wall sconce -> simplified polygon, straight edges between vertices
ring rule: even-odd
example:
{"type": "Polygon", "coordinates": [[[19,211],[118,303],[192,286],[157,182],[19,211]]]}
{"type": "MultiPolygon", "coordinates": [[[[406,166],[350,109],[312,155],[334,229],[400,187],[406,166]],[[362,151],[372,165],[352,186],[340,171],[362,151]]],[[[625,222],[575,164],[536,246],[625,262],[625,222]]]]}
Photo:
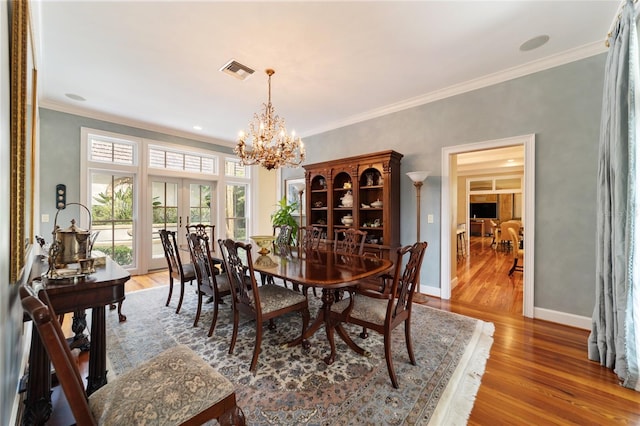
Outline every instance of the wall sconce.
{"type": "Polygon", "coordinates": [[[413,172],[407,172],[406,175],[412,180],[415,187],[416,187],[417,205],[417,242],[421,241],[420,240],[420,218],[421,198],[420,194],[423,183],[431,173],[430,171],[417,171],[413,172]]]}

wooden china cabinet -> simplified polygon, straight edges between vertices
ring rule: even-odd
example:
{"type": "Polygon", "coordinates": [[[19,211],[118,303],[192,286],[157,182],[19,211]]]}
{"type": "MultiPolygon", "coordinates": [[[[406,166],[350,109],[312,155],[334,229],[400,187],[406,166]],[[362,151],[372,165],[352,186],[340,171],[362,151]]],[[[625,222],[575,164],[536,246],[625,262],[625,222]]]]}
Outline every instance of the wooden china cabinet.
{"type": "Polygon", "coordinates": [[[335,230],[344,229],[351,227],[367,232],[364,252],[388,259],[400,243],[400,162],[403,154],[390,150],[312,164],[304,165],[306,185],[305,197],[307,216],[307,225],[313,225],[323,229],[324,240],[333,240],[335,230]]]}

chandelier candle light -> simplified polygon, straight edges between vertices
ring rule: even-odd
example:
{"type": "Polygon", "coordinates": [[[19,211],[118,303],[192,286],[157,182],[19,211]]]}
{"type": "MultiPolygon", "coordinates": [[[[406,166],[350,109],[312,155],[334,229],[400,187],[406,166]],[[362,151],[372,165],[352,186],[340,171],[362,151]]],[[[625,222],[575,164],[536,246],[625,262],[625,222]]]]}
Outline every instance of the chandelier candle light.
{"type": "Polygon", "coordinates": [[[275,72],[272,68],[265,71],[268,76],[268,102],[263,104],[264,108],[259,117],[257,112],[249,126],[249,134],[245,134],[244,130],[240,132],[237,146],[233,150],[239,156],[242,165],[253,165],[258,164],[269,170],[281,167],[298,167],[305,158],[304,145],[300,137],[296,137],[294,131],[289,135],[286,129],[285,120],[277,115],[271,101],[271,77],[275,72]]]}
{"type": "Polygon", "coordinates": [[[407,172],[406,175],[412,180],[415,187],[416,187],[417,205],[417,242],[421,241],[420,238],[420,202],[420,196],[421,188],[423,185],[423,181],[432,173],[429,171],[417,171],[415,172],[407,172]]]}

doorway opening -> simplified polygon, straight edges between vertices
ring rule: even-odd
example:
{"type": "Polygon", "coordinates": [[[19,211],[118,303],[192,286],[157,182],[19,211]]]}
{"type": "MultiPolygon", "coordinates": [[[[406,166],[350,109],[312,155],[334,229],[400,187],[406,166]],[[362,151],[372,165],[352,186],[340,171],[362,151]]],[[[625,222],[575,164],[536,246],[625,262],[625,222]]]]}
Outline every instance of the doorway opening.
{"type": "MultiPolygon", "coordinates": [[[[460,208],[464,211],[466,236],[470,235],[470,208],[467,196],[467,187],[460,188],[457,157],[461,154],[474,153],[501,148],[514,147],[521,147],[524,151],[522,181],[522,187],[523,201],[521,222],[528,235],[523,241],[525,272],[515,272],[522,275],[522,314],[527,317],[533,317],[533,291],[535,219],[534,203],[535,199],[535,134],[510,138],[448,147],[442,149],[442,189],[441,268],[440,297],[447,300],[451,298],[451,293],[458,281],[457,271],[459,266],[458,247],[458,226],[459,222],[458,206],[461,193],[465,204],[460,208]]],[[[482,230],[478,240],[466,239],[466,250],[473,249],[479,250],[484,245],[491,243],[482,239],[488,234],[482,230]],[[472,247],[476,243],[480,245],[472,247]]]]}

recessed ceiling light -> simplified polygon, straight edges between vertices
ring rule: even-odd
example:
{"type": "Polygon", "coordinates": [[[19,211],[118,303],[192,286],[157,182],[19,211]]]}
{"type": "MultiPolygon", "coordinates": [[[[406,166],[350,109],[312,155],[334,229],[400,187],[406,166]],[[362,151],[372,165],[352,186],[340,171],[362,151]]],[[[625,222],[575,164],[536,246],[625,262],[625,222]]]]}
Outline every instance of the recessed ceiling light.
{"type": "Polygon", "coordinates": [[[194,129],[200,131],[198,130],[202,130],[202,126],[198,125],[194,125],[193,128],[194,129]]]}
{"type": "Polygon", "coordinates": [[[528,40],[523,43],[519,48],[520,51],[530,51],[540,47],[548,42],[550,38],[548,35],[539,35],[528,40]]]}
{"type": "Polygon", "coordinates": [[[508,163],[512,163],[516,160],[512,159],[507,160],[508,163]]]}
{"type": "Polygon", "coordinates": [[[85,101],[87,100],[83,97],[79,95],[71,93],[68,93],[64,95],[70,99],[77,101],[85,101]]]}

